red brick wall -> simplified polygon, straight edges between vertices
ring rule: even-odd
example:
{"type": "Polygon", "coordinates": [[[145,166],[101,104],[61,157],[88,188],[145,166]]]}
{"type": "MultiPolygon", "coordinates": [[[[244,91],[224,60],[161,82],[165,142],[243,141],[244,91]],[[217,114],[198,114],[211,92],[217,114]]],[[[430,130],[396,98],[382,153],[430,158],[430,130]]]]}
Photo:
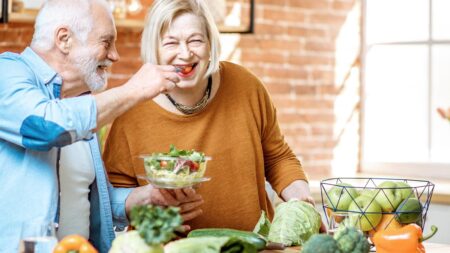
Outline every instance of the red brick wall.
{"type": "MultiPolygon", "coordinates": [[[[256,22],[254,34],[223,36],[227,44],[229,39],[235,43],[233,52],[223,58],[240,63],[249,68],[261,78],[269,90],[278,109],[279,122],[288,142],[302,161],[306,170],[311,174],[330,172],[335,169],[340,170],[339,166],[352,170],[356,169],[358,154],[359,108],[359,8],[360,0],[256,0],[256,22]],[[341,38],[345,31],[349,34],[347,40],[341,38]],[[342,112],[336,112],[340,100],[342,112]],[[347,44],[355,45],[346,49],[347,44]]],[[[110,84],[117,85],[123,83],[140,65],[139,53],[140,31],[136,29],[118,28],[118,38],[117,45],[121,60],[113,66],[110,84]]],[[[33,30],[31,24],[9,24],[0,26],[0,52],[9,51],[20,52],[30,41],[33,30]]]]}

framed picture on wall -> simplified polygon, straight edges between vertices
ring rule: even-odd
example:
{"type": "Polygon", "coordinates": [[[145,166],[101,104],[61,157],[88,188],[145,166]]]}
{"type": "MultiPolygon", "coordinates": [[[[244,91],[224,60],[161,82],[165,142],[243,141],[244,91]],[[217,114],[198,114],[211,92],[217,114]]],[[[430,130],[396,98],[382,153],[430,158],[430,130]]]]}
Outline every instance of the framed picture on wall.
{"type": "Polygon", "coordinates": [[[8,8],[8,0],[1,0],[0,5],[0,23],[5,23],[7,22],[8,8]]]}

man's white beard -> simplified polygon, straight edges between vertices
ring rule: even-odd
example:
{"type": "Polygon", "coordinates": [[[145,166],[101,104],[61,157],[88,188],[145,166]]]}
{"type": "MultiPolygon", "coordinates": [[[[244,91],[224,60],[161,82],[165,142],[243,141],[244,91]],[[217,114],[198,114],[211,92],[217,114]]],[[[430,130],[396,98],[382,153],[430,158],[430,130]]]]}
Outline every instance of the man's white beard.
{"type": "Polygon", "coordinates": [[[95,59],[90,52],[92,51],[88,49],[82,49],[82,51],[78,57],[76,58],[75,63],[84,77],[84,80],[88,87],[91,92],[98,92],[106,89],[107,85],[107,74],[105,70],[100,74],[96,71],[99,65],[111,66],[112,62],[109,60],[105,60],[100,62],[95,59]]]}

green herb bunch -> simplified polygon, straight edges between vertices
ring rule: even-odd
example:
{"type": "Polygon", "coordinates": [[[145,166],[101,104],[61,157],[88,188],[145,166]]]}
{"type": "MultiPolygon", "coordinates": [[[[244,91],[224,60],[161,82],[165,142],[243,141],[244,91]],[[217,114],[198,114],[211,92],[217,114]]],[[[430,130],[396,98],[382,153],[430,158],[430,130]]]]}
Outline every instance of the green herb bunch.
{"type": "Polygon", "coordinates": [[[164,208],[158,206],[146,205],[141,206],[136,206],[131,209],[131,225],[135,227],[146,243],[151,246],[163,244],[175,237],[174,230],[182,225],[182,218],[179,212],[179,208],[172,207],[164,208]]]}

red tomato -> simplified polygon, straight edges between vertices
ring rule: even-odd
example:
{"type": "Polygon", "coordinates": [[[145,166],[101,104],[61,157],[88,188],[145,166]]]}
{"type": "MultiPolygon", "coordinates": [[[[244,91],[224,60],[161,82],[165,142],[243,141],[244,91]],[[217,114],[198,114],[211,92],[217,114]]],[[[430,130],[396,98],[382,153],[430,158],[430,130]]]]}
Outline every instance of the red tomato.
{"type": "Polygon", "coordinates": [[[199,167],[199,163],[198,162],[190,161],[189,166],[190,166],[190,170],[194,172],[198,171],[199,167]]]}
{"type": "Polygon", "coordinates": [[[160,167],[162,168],[166,168],[168,164],[168,162],[164,160],[160,161],[160,167]]]}

